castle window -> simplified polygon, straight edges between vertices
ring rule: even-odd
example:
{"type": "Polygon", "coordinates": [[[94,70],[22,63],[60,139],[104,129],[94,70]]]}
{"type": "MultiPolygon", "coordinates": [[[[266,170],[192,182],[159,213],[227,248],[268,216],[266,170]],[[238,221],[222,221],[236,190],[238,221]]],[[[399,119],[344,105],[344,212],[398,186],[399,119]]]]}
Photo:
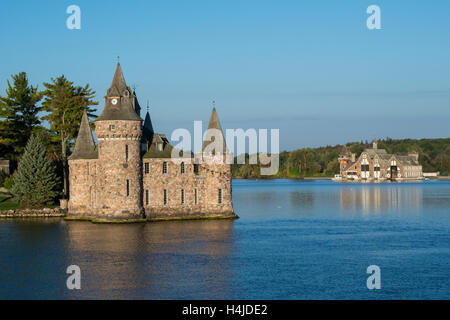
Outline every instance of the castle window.
{"type": "Polygon", "coordinates": [[[110,125],[109,127],[110,131],[114,131],[115,129],[115,125],[110,125]]]}
{"type": "Polygon", "coordinates": [[[184,174],[185,172],[185,164],[183,161],[181,164],[181,174],[184,174]]]}
{"type": "Polygon", "coordinates": [[[198,174],[199,170],[198,164],[194,164],[194,174],[198,174]]]}
{"type": "Polygon", "coordinates": [[[167,174],[167,162],[163,162],[163,167],[162,172],[163,174],[167,174]]]}
{"type": "Polygon", "coordinates": [[[181,204],[184,204],[185,202],[185,196],[184,189],[182,189],[181,192],[181,204]]]}
{"type": "Polygon", "coordinates": [[[222,194],[222,189],[218,189],[218,203],[221,204],[222,204],[222,199],[223,201],[222,194]]]}
{"type": "Polygon", "coordinates": [[[126,181],[126,192],[127,198],[130,194],[130,183],[128,179],[126,181]]]}
{"type": "Polygon", "coordinates": [[[198,202],[198,189],[195,189],[194,192],[194,202],[197,206],[198,202]]]}
{"type": "Polygon", "coordinates": [[[145,204],[148,205],[149,205],[149,190],[145,190],[145,204]]]}
{"type": "Polygon", "coordinates": [[[149,174],[149,163],[147,162],[145,163],[144,164],[144,170],[145,174],[149,174]]]}
{"type": "Polygon", "coordinates": [[[164,198],[163,196],[164,205],[168,204],[167,203],[168,198],[167,197],[167,189],[164,189],[164,198]]]}
{"type": "Polygon", "coordinates": [[[126,162],[128,162],[129,158],[129,147],[127,144],[125,147],[126,158],[126,162]]]}

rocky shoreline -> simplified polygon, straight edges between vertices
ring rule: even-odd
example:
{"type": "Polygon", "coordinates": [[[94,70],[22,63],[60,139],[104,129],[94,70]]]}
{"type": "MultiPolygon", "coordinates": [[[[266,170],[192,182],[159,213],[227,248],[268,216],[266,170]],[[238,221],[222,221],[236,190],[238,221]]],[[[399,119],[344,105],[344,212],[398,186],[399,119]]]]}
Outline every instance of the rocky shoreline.
{"type": "Polygon", "coordinates": [[[45,208],[41,209],[24,209],[8,210],[0,211],[0,218],[14,218],[39,217],[65,217],[66,215],[66,210],[64,210],[60,208],[45,208]]]}

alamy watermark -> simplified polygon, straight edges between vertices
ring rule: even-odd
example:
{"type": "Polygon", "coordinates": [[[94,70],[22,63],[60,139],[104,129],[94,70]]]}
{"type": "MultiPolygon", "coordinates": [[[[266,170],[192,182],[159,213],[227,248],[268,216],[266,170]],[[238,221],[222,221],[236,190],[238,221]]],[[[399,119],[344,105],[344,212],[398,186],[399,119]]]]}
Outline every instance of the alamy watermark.
{"type": "Polygon", "coordinates": [[[234,151],[236,144],[236,164],[245,164],[246,160],[245,154],[249,154],[249,164],[258,164],[258,159],[261,166],[261,175],[273,175],[277,173],[279,168],[279,129],[270,129],[270,154],[268,151],[268,141],[269,129],[257,129],[251,128],[244,131],[243,129],[227,129],[224,137],[222,130],[211,128],[206,130],[205,134],[203,134],[202,125],[202,121],[194,121],[194,135],[193,139],[194,143],[192,149],[192,137],[190,131],[183,128],[179,128],[173,131],[171,136],[171,140],[176,143],[171,154],[172,161],[177,163],[194,161],[195,164],[207,163],[208,164],[235,164],[234,151]],[[190,153],[193,150],[194,157],[192,158],[190,153]]]}
{"type": "Polygon", "coordinates": [[[371,15],[367,18],[366,23],[368,29],[371,30],[377,29],[377,30],[381,29],[381,10],[379,6],[377,5],[371,5],[367,8],[366,13],[371,15]]]}
{"type": "Polygon", "coordinates": [[[366,272],[371,275],[367,278],[366,285],[369,290],[377,289],[377,290],[381,289],[381,270],[379,266],[375,265],[370,265],[369,267],[368,265],[366,272]]]}
{"type": "Polygon", "coordinates": [[[79,266],[77,265],[71,265],[67,267],[66,272],[66,273],[70,275],[67,279],[66,281],[66,285],[69,290],[73,290],[75,289],[80,290],[81,288],[81,270],[79,266]]]}
{"type": "Polygon", "coordinates": [[[71,15],[66,19],[66,27],[70,30],[77,29],[81,29],[81,10],[79,6],[75,5],[71,5],[67,7],[66,12],[66,13],[71,15]]]}

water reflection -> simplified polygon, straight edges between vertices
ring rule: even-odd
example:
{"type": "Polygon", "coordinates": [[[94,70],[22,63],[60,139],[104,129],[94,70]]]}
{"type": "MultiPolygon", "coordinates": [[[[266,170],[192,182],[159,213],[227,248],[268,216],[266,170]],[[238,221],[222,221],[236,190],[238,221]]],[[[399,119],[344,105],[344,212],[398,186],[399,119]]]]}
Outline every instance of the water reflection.
{"type": "MultiPolygon", "coordinates": [[[[233,221],[192,221],[190,222],[176,222],[129,225],[95,225],[88,223],[71,222],[67,224],[68,232],[68,250],[70,254],[67,264],[78,264],[83,272],[83,298],[118,298],[122,299],[141,298],[167,299],[174,298],[223,298],[225,293],[230,293],[231,289],[229,282],[231,270],[229,255],[233,245],[233,221]]],[[[79,293],[74,293],[73,297],[77,297],[79,293]]]]}
{"type": "Polygon", "coordinates": [[[402,187],[386,185],[372,185],[368,186],[345,186],[340,189],[340,197],[341,211],[359,212],[363,214],[379,213],[384,212],[389,213],[414,212],[418,212],[422,210],[423,192],[421,186],[402,186],[402,187]]]}

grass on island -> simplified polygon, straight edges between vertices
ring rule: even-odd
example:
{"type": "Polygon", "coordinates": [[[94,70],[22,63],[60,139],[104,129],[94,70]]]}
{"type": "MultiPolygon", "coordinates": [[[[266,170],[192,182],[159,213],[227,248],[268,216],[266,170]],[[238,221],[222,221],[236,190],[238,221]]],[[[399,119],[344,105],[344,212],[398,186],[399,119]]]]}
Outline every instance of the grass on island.
{"type": "Polygon", "coordinates": [[[19,204],[15,201],[11,195],[3,193],[0,193],[0,211],[9,210],[15,210],[19,208],[19,204]]]}
{"type": "Polygon", "coordinates": [[[32,206],[24,207],[19,204],[12,196],[11,194],[1,192],[0,195],[0,211],[13,210],[34,209],[39,209],[48,208],[52,209],[57,207],[57,205],[53,204],[54,205],[38,206],[32,206]]]}

